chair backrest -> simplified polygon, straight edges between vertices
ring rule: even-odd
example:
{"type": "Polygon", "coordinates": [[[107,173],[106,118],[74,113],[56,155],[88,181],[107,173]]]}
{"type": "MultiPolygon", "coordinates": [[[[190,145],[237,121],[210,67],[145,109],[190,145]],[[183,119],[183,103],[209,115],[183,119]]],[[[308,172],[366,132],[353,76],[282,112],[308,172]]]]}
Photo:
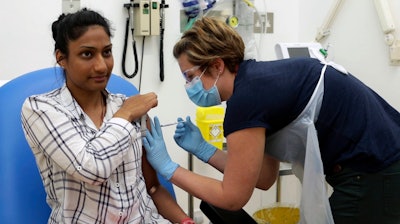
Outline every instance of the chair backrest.
{"type": "MultiPolygon", "coordinates": [[[[4,85],[0,87],[0,180],[0,217],[1,223],[13,223],[17,224],[21,223],[40,224],[47,223],[50,213],[50,209],[45,200],[46,197],[44,189],[36,164],[34,157],[26,141],[22,128],[20,117],[21,108],[24,101],[28,96],[36,94],[44,93],[59,87],[64,83],[64,77],[62,69],[57,66],[52,68],[47,68],[31,72],[18,77],[8,82],[4,85]]],[[[110,79],[107,88],[110,92],[117,93],[121,93],[130,96],[137,94],[138,90],[134,85],[120,77],[113,74],[110,79]]],[[[159,176],[160,182],[172,195],[175,199],[175,194],[172,184],[159,176]]]]}

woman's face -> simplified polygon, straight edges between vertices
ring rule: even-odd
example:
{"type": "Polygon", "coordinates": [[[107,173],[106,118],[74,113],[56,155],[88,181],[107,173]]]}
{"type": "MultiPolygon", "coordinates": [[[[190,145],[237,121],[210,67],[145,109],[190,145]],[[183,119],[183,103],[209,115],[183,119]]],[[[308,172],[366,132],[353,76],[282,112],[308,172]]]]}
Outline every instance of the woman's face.
{"type": "Polygon", "coordinates": [[[69,50],[69,56],[63,60],[60,61],[60,65],[65,69],[66,75],[66,83],[71,92],[95,92],[104,90],[110,77],[114,64],[112,52],[112,46],[110,38],[101,26],[93,25],[80,37],[76,40],[70,41],[68,46],[69,50]]]}

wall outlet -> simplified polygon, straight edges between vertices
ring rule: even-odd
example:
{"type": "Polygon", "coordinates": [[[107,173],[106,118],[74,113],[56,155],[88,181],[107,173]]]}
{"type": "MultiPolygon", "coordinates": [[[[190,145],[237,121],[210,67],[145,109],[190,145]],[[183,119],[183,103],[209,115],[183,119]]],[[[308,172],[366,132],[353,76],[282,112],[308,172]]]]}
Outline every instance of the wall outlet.
{"type": "Polygon", "coordinates": [[[273,33],[274,27],[274,14],[270,12],[266,13],[262,13],[256,14],[254,16],[254,33],[273,33]]]}
{"type": "Polygon", "coordinates": [[[66,14],[71,13],[73,13],[79,10],[80,8],[80,0],[62,0],[62,13],[66,14]]]}

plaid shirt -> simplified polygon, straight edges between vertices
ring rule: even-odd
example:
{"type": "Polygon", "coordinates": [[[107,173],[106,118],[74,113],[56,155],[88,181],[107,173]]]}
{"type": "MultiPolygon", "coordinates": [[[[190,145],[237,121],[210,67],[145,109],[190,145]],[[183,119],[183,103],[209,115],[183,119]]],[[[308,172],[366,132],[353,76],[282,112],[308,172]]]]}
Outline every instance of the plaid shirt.
{"type": "Polygon", "coordinates": [[[22,123],[26,138],[34,154],[47,195],[47,202],[52,210],[48,223],[146,223],[170,223],[158,213],[153,201],[147,193],[141,166],[142,150],[141,134],[137,123],[132,124],[126,120],[119,118],[112,118],[113,114],[120,108],[126,97],[124,95],[107,93],[107,111],[102,125],[99,130],[78,104],[64,84],[64,86],[49,93],[29,97],[23,104],[22,113],[22,123]]]}

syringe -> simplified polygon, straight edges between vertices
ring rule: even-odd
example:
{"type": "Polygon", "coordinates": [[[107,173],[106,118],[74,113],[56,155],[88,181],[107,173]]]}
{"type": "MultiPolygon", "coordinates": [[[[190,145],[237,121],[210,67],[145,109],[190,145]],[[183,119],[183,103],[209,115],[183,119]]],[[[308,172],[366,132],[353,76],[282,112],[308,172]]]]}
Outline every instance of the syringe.
{"type": "Polygon", "coordinates": [[[178,121],[180,122],[176,122],[164,124],[160,125],[160,127],[166,127],[178,124],[179,123],[186,122],[184,121],[178,121]]]}

